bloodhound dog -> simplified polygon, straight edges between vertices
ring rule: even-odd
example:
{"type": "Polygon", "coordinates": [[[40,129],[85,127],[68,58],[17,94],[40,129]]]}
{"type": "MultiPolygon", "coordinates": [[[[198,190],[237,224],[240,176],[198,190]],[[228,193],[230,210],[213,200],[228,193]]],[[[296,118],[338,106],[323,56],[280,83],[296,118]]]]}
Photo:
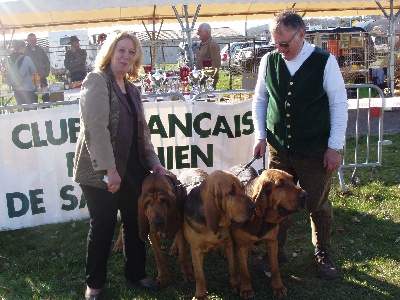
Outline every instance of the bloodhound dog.
{"type": "MultiPolygon", "coordinates": [[[[190,168],[192,169],[187,169],[182,172],[178,177],[178,180],[185,188],[188,195],[192,189],[201,184],[208,175],[208,173],[203,170],[199,168],[190,168]]],[[[170,249],[170,255],[175,255],[179,253],[177,242],[175,239],[170,249]]]]}
{"type": "MultiPolygon", "coordinates": [[[[164,175],[153,173],[146,177],[142,185],[142,193],[138,202],[138,213],[139,235],[145,241],[149,238],[157,265],[158,271],[157,281],[162,285],[170,283],[171,279],[161,247],[161,234],[166,235],[168,238],[175,239],[178,249],[187,248],[186,240],[184,238],[182,229],[183,219],[183,203],[186,196],[186,190],[179,182],[174,174],[168,172],[164,175]]],[[[186,282],[193,281],[193,273],[189,264],[187,256],[180,255],[179,260],[183,277],[186,282]]],[[[180,251],[180,253],[185,253],[185,251],[180,251]]]]}
{"type": "Polygon", "coordinates": [[[222,246],[225,250],[229,266],[230,282],[234,292],[239,292],[240,280],[235,269],[235,264],[233,243],[230,232],[230,226],[240,226],[253,215],[255,208],[255,204],[244,191],[244,186],[235,175],[227,171],[217,170],[208,175],[200,185],[193,188],[188,195],[185,201],[184,210],[184,220],[183,229],[185,237],[190,246],[191,255],[195,274],[196,288],[194,299],[200,300],[204,300],[208,299],[203,264],[204,253],[217,249],[222,246]]]}
{"type": "MultiPolygon", "coordinates": [[[[246,192],[254,202],[256,206],[256,210],[253,216],[240,227],[236,228],[231,231],[233,240],[234,240],[239,267],[239,276],[241,280],[240,287],[240,295],[246,299],[253,298],[254,294],[250,280],[248,268],[248,254],[249,248],[259,243],[264,243],[270,259],[272,287],[274,296],[279,297],[283,297],[287,295],[287,290],[281,280],[278,262],[278,243],[277,236],[279,228],[279,223],[288,215],[296,212],[304,208],[307,193],[303,189],[296,185],[291,175],[283,171],[275,169],[269,169],[263,171],[260,176],[255,177],[256,172],[251,172],[253,178],[248,177],[248,172],[243,173],[243,180],[247,181],[246,186],[246,192]]],[[[237,178],[241,179],[240,173],[237,178]]]]}

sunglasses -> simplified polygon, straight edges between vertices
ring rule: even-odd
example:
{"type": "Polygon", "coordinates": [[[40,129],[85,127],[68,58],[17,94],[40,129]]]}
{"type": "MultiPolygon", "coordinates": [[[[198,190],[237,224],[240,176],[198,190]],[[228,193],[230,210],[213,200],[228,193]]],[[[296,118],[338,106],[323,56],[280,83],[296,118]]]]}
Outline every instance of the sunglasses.
{"type": "Polygon", "coordinates": [[[271,45],[276,48],[279,44],[279,46],[284,48],[288,48],[291,42],[297,34],[300,31],[298,30],[297,30],[292,37],[288,42],[284,42],[276,43],[278,44],[272,43],[271,45]]]}

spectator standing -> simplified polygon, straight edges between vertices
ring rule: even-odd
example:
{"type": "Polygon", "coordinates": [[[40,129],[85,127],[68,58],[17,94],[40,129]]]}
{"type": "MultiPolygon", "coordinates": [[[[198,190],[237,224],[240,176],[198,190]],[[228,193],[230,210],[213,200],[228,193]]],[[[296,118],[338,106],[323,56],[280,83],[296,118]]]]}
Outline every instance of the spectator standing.
{"type": "Polygon", "coordinates": [[[86,62],[87,53],[85,49],[80,48],[80,41],[77,36],[71,36],[69,44],[71,45],[69,50],[66,51],[65,57],[64,64],[68,71],[69,69],[71,82],[77,81],[81,81],[85,78],[87,73],[86,62]]]}
{"type": "Polygon", "coordinates": [[[36,73],[36,69],[30,57],[24,55],[25,47],[25,41],[13,40],[13,47],[14,51],[10,55],[12,62],[16,63],[17,68],[20,75],[23,79],[23,83],[18,86],[12,86],[14,92],[14,96],[18,105],[25,104],[30,104],[38,102],[38,98],[35,92],[35,87],[32,81],[31,77],[36,73]]]}
{"type": "Polygon", "coordinates": [[[107,37],[107,35],[108,34],[102,33],[98,35],[97,40],[98,47],[98,51],[100,50],[107,37]]]}
{"type": "Polygon", "coordinates": [[[146,276],[146,254],[145,243],[139,236],[137,201],[141,194],[142,181],[152,171],[163,175],[166,171],[162,166],[151,142],[150,134],[145,117],[140,92],[128,79],[137,79],[143,58],[142,47],[137,37],[128,32],[120,32],[109,36],[96,57],[94,71],[88,74],[82,85],[80,104],[80,131],[75,154],[73,179],[80,184],[88,207],[90,219],[90,227],[87,240],[86,279],[87,288],[85,294],[86,299],[98,299],[101,290],[106,282],[107,264],[117,219],[118,210],[120,211],[123,229],[123,239],[125,264],[124,273],[126,279],[148,289],[158,289],[158,283],[146,276]],[[104,175],[108,176],[107,182],[103,181],[104,175]]]}
{"type": "Polygon", "coordinates": [[[203,62],[205,60],[211,60],[211,67],[215,68],[215,72],[213,76],[214,81],[213,82],[213,88],[216,89],[217,84],[219,77],[219,69],[221,66],[221,61],[220,50],[218,44],[212,39],[211,32],[211,26],[207,23],[202,23],[199,27],[197,33],[201,41],[198,47],[196,54],[195,63],[196,69],[204,69],[203,62]]]}
{"type": "MultiPolygon", "coordinates": [[[[25,50],[25,55],[29,56],[36,68],[36,72],[40,73],[41,78],[41,82],[42,86],[47,87],[48,85],[47,78],[50,73],[50,62],[48,57],[46,53],[43,48],[37,45],[37,38],[34,33],[30,33],[27,38],[28,43],[25,50]]],[[[42,97],[43,102],[49,102],[49,94],[43,94],[42,97]]]]}
{"type": "MultiPolygon", "coordinates": [[[[340,151],[344,144],[348,114],[348,105],[345,84],[335,57],[328,52],[309,44],[305,40],[306,27],[301,17],[292,10],[286,10],[276,16],[272,25],[272,41],[275,45],[276,50],[265,55],[261,61],[252,105],[255,134],[254,157],[263,157],[266,152],[266,141],[269,147],[269,168],[281,169],[291,174],[296,182],[308,193],[306,204],[311,220],[312,242],[315,247],[315,259],[318,275],[324,279],[333,279],[337,277],[337,270],[328,252],[331,244],[331,236],[333,217],[332,205],[328,198],[331,184],[332,173],[338,169],[341,163],[340,151]]],[[[287,259],[284,250],[287,232],[292,223],[288,216],[280,225],[278,237],[278,259],[281,263],[287,259]]],[[[263,259],[267,260],[267,253],[263,259]]]]}

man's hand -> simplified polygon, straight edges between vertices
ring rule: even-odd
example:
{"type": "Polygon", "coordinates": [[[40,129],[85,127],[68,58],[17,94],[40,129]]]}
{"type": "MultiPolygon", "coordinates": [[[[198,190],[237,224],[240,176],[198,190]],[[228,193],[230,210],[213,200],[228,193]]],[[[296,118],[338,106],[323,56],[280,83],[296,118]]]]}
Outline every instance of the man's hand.
{"type": "Polygon", "coordinates": [[[333,149],[329,148],[328,148],[325,153],[324,156],[324,168],[325,168],[327,172],[332,172],[338,170],[338,169],[340,166],[342,161],[342,157],[340,153],[333,149]]]}
{"type": "Polygon", "coordinates": [[[255,142],[253,149],[253,157],[257,157],[260,158],[265,156],[266,152],[266,141],[265,139],[261,139],[255,142]]]}

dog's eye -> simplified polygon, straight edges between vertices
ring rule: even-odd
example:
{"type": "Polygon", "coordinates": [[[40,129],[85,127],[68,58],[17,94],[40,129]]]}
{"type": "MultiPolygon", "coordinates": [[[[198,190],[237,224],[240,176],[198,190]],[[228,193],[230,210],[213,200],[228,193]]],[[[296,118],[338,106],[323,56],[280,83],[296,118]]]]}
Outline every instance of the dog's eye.
{"type": "Polygon", "coordinates": [[[160,198],[160,200],[159,201],[161,205],[169,206],[169,201],[165,198],[160,198]]]}
{"type": "Polygon", "coordinates": [[[279,188],[281,188],[282,189],[286,187],[285,181],[284,180],[280,180],[276,183],[276,187],[279,188]]]}
{"type": "Polygon", "coordinates": [[[230,196],[234,196],[236,193],[236,188],[233,184],[229,190],[229,194],[230,196]]]}
{"type": "Polygon", "coordinates": [[[147,210],[150,203],[148,200],[147,202],[146,202],[143,204],[144,210],[147,210]]]}

